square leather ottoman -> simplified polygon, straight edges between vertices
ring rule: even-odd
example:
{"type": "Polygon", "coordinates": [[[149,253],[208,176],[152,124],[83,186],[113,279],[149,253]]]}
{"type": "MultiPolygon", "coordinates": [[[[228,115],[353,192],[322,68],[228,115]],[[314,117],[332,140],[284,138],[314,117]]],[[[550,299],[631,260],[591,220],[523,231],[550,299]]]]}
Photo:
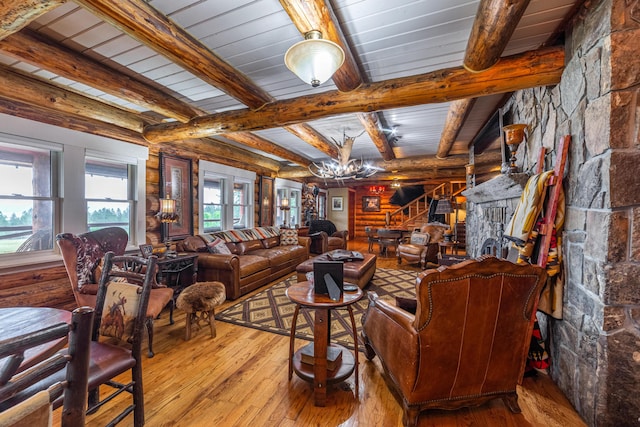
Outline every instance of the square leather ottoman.
{"type": "MultiPolygon", "coordinates": [[[[348,261],[344,262],[344,282],[356,284],[359,288],[363,289],[369,282],[375,273],[376,269],[376,254],[363,253],[364,259],[359,261],[348,261]]],[[[298,282],[306,281],[306,273],[313,271],[313,263],[316,261],[329,261],[330,259],[327,253],[309,259],[303,262],[296,267],[297,277],[298,282]]]]}

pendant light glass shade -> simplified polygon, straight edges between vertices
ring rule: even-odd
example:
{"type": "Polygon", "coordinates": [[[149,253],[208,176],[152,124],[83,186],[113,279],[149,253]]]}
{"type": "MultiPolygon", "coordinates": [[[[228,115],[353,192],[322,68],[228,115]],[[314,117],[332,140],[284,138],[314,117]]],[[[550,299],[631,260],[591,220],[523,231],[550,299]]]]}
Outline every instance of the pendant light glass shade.
{"type": "Polygon", "coordinates": [[[305,40],[297,43],[290,47],[285,54],[284,60],[286,66],[302,80],[311,86],[316,87],[325,82],[331,77],[344,62],[344,53],[341,47],[337,44],[331,41],[322,39],[321,32],[314,30],[305,34],[305,40]]]}

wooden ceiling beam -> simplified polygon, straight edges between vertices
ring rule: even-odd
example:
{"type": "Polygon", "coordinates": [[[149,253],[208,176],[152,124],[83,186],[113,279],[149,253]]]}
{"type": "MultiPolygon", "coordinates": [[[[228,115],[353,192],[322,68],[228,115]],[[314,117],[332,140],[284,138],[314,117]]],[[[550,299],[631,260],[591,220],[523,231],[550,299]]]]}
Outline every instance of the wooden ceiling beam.
{"type": "Polygon", "coordinates": [[[148,142],[144,139],[140,133],[119,127],[110,123],[70,114],[65,112],[58,111],[11,99],[4,98],[0,96],[0,113],[74,130],[132,143],[139,145],[148,146],[148,142]]]}
{"type": "Polygon", "coordinates": [[[392,160],[396,158],[391,146],[388,141],[386,134],[384,132],[377,113],[373,112],[365,112],[361,113],[357,113],[357,116],[364,128],[372,140],[384,160],[392,160]]]}
{"type": "MultiPolygon", "coordinates": [[[[381,168],[383,171],[376,173],[374,177],[381,176],[385,173],[390,173],[397,177],[403,176],[409,173],[415,173],[417,175],[430,173],[434,171],[440,172],[449,169],[460,169],[464,174],[464,169],[469,160],[467,155],[458,155],[454,156],[450,156],[445,159],[439,159],[434,156],[419,156],[402,159],[395,159],[390,161],[378,160],[368,160],[367,163],[375,167],[381,168]]],[[[314,179],[308,169],[297,167],[282,167],[279,172],[278,176],[290,179],[314,179]]],[[[486,165],[500,165],[501,161],[501,154],[498,150],[493,152],[488,152],[476,157],[475,164],[479,167],[486,165]]]]}
{"type": "Polygon", "coordinates": [[[500,59],[515,29],[529,4],[530,0],[481,0],[476,15],[466,49],[463,64],[466,69],[472,72],[478,72],[486,70],[495,65],[500,59]]]}
{"type": "Polygon", "coordinates": [[[0,49],[3,53],[16,59],[44,69],[61,76],[82,83],[170,118],[185,122],[203,112],[145,83],[125,75],[110,67],[89,57],[82,55],[51,40],[27,30],[23,30],[0,41],[0,49]]]}
{"type": "Polygon", "coordinates": [[[0,2],[0,40],[12,34],[17,32],[39,17],[65,3],[67,0],[4,0],[0,2]]]}
{"type": "Polygon", "coordinates": [[[21,74],[6,66],[0,65],[0,95],[6,98],[82,117],[98,120],[141,133],[146,123],[133,113],[98,100],[70,91],[61,88],[34,76],[21,74]]]}
{"type": "Polygon", "coordinates": [[[268,140],[252,133],[248,132],[225,134],[224,137],[238,143],[266,152],[273,154],[284,159],[306,167],[310,165],[311,161],[303,157],[283,148],[268,140]]]}
{"type": "Polygon", "coordinates": [[[255,109],[273,100],[271,96],[259,87],[245,75],[216,55],[207,47],[172,21],[143,0],[115,1],[91,0],[76,0],[77,3],[130,36],[175,62],[204,80],[233,97],[250,108],[255,109]]]}
{"type": "MultiPolygon", "coordinates": [[[[331,78],[340,91],[348,92],[360,86],[364,80],[357,63],[330,5],[324,0],[279,0],[283,7],[300,32],[304,34],[312,30],[321,30],[324,39],[330,40],[340,45],[345,54],[345,62],[331,78]]],[[[383,159],[388,160],[394,159],[395,155],[381,127],[378,115],[374,112],[358,114],[358,118],[371,139],[382,155],[383,159]]]]}
{"type": "Polygon", "coordinates": [[[143,135],[150,141],[158,142],[203,137],[223,133],[273,128],[346,113],[367,112],[441,102],[506,92],[559,83],[564,66],[564,49],[560,46],[522,53],[505,58],[489,70],[479,73],[471,73],[460,66],[431,72],[415,76],[403,77],[379,82],[366,84],[350,92],[332,91],[269,103],[257,111],[242,109],[194,118],[188,123],[168,123],[148,126],[143,135]]]}
{"type": "Polygon", "coordinates": [[[363,79],[354,56],[349,46],[330,5],[323,0],[280,0],[280,2],[294,24],[303,35],[312,30],[317,30],[321,31],[323,38],[334,42],[342,48],[345,54],[345,60],[342,66],[336,71],[332,77],[334,83],[340,91],[348,92],[358,87],[363,83],[363,79]]]}
{"type": "Polygon", "coordinates": [[[308,124],[302,123],[288,125],[284,127],[286,130],[325,154],[332,158],[337,158],[338,154],[337,147],[330,141],[308,124]]]}
{"type": "MultiPolygon", "coordinates": [[[[265,104],[274,101],[271,96],[241,72],[213,53],[210,49],[174,23],[143,0],[131,0],[127,2],[108,2],[97,0],[78,0],[77,3],[147,46],[163,55],[210,84],[218,88],[252,109],[258,109],[265,104]]],[[[302,140],[330,155],[333,151],[333,145],[308,125],[305,133],[309,139],[302,140]]],[[[297,136],[302,133],[300,129],[285,128],[297,136]]]]}
{"type": "Polygon", "coordinates": [[[452,102],[449,108],[444,128],[442,132],[436,157],[441,159],[448,156],[463,125],[466,118],[472,107],[475,102],[475,98],[466,98],[458,100],[452,102]]]}
{"type": "MultiPolygon", "coordinates": [[[[27,30],[23,30],[0,41],[0,50],[7,55],[67,78],[87,85],[137,105],[147,108],[164,116],[184,122],[190,118],[206,113],[201,110],[137,79],[125,75],[110,67],[55,43],[50,39],[27,30]]],[[[232,140],[244,139],[255,144],[259,142],[263,151],[304,166],[308,166],[310,160],[289,151],[267,140],[248,133],[236,133],[235,136],[222,135],[232,140]]],[[[247,143],[248,146],[255,146],[247,143]]]]}

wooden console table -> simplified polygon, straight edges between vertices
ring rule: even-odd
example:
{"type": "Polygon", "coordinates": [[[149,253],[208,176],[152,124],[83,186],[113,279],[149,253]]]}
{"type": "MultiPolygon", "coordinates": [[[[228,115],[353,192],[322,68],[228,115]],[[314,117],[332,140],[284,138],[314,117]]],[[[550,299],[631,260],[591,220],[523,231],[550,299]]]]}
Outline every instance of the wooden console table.
{"type": "Polygon", "coordinates": [[[288,297],[296,306],[291,327],[289,359],[289,380],[291,380],[293,371],[302,379],[313,383],[315,406],[326,406],[326,386],[330,383],[338,383],[344,381],[355,371],[355,397],[359,397],[358,350],[358,342],[356,325],[351,305],[360,300],[364,295],[361,289],[351,292],[345,292],[339,301],[331,300],[328,295],[316,294],[311,283],[307,281],[290,286],[286,292],[288,297]],[[301,354],[300,350],[294,353],[295,332],[297,319],[300,307],[315,309],[314,332],[314,362],[313,366],[301,363],[301,354]],[[340,308],[347,308],[351,320],[355,349],[353,353],[344,347],[336,344],[330,344],[330,310],[340,308]],[[328,345],[337,348],[342,352],[342,358],[335,370],[330,371],[327,366],[327,351],[328,345]]]}

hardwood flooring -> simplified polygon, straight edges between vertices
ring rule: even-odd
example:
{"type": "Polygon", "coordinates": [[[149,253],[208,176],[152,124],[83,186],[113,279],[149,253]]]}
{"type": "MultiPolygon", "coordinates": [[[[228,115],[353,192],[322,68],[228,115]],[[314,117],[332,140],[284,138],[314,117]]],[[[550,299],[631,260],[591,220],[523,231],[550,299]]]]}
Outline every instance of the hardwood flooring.
{"type": "MultiPolygon", "coordinates": [[[[169,325],[166,312],[155,324],[155,357],[143,361],[146,425],[151,426],[401,426],[402,411],[400,405],[385,383],[379,359],[370,362],[360,356],[360,394],[354,398],[354,378],[328,389],[327,407],[314,407],[311,385],[295,376],[289,382],[287,377],[288,355],[288,337],[216,321],[217,337],[213,340],[206,329],[195,331],[191,341],[184,342],[185,314],[177,310],[174,325],[169,325]]],[[[525,379],[518,391],[522,414],[512,414],[499,399],[483,406],[455,411],[440,411],[422,412],[418,426],[518,426],[581,426],[585,425],[562,393],[546,375],[525,379]]],[[[123,406],[128,396],[123,396],[87,418],[87,426],[103,426],[113,415],[109,408],[123,406]]],[[[378,257],[378,267],[398,268],[392,252],[389,258],[378,257]]],[[[351,242],[351,248],[366,251],[366,242],[351,242]]],[[[131,426],[133,417],[129,416],[120,425],[131,426]]],[[[59,426],[59,409],[54,415],[54,425],[59,426]]],[[[402,269],[420,270],[403,262],[402,269]]],[[[221,309],[236,303],[227,301],[221,309]]]]}

